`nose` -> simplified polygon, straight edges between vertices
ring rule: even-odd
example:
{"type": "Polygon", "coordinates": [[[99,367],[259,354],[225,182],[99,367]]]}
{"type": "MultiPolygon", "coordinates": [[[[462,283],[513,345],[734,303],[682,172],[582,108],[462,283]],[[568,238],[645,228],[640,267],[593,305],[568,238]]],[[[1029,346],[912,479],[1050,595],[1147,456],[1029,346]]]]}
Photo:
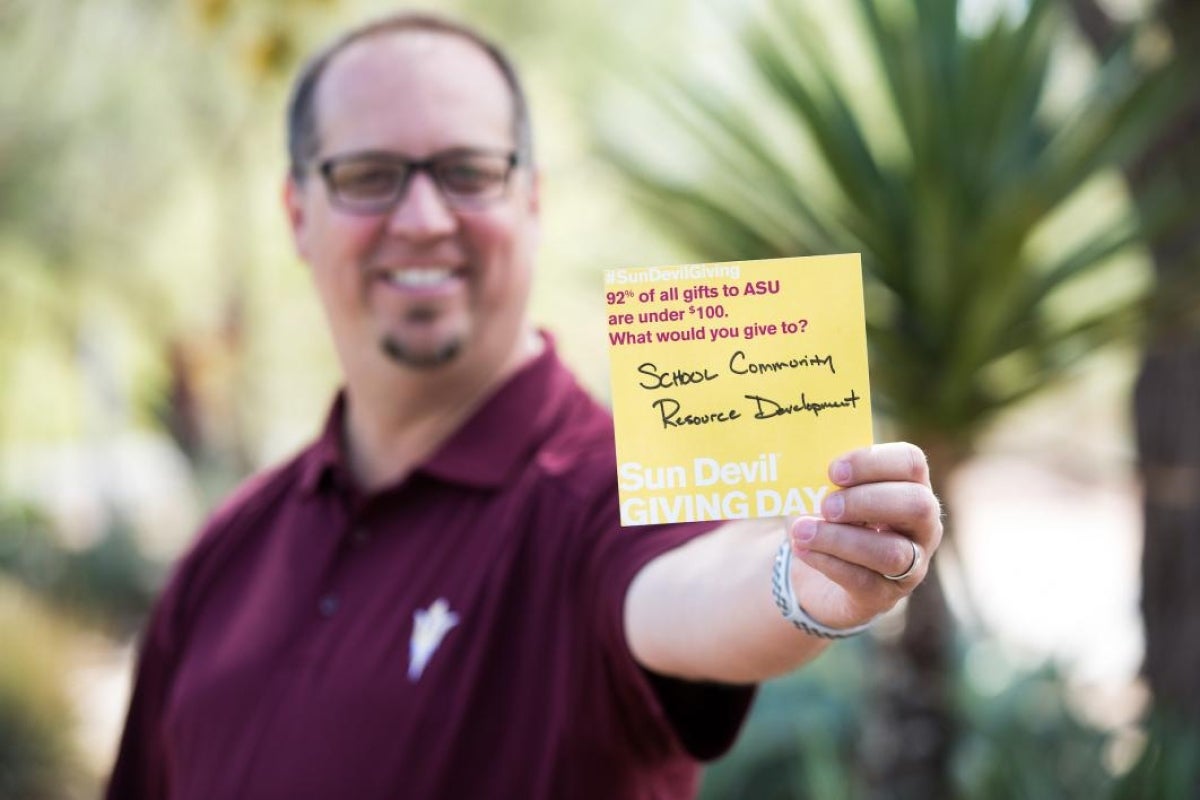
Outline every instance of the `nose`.
{"type": "Polygon", "coordinates": [[[457,228],[457,219],[430,175],[422,170],[413,174],[405,191],[392,210],[388,219],[388,229],[391,233],[415,239],[427,239],[448,235],[457,228]]]}

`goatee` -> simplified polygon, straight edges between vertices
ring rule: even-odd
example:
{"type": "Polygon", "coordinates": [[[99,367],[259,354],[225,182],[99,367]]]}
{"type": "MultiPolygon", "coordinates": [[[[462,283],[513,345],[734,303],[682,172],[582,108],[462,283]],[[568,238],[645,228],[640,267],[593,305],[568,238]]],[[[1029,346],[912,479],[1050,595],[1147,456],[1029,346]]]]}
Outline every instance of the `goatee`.
{"type": "Polygon", "coordinates": [[[380,343],[381,349],[387,357],[399,365],[421,369],[430,369],[438,367],[447,363],[455,358],[461,349],[461,342],[456,339],[433,351],[419,353],[409,350],[402,344],[389,336],[384,336],[380,343]]]}

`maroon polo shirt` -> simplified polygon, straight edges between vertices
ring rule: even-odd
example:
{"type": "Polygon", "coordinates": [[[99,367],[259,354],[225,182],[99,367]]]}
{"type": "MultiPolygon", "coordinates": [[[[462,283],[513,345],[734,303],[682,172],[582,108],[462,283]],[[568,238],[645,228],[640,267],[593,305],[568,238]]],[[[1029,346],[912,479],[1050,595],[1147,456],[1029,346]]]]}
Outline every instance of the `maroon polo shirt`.
{"type": "Polygon", "coordinates": [[[610,415],[583,392],[549,347],[513,377],[436,453],[399,484],[369,496],[355,490],[340,443],[343,402],[336,403],[322,436],[293,460],[248,482],[214,515],[160,597],[144,637],[132,703],[107,797],[134,800],[218,800],[222,798],[443,798],[600,799],[692,797],[698,778],[698,759],[714,758],[732,743],[751,697],[751,688],[689,683],[648,674],[633,661],[623,635],[623,598],[631,580],[646,562],[706,529],[688,526],[620,528],[610,415]]]}

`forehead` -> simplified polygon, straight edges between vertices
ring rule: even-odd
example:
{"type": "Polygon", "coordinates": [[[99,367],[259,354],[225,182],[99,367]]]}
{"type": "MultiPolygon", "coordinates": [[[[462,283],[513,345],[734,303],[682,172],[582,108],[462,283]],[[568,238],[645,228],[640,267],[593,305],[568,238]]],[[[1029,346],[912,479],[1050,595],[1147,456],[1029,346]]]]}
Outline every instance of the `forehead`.
{"type": "Polygon", "coordinates": [[[507,148],[513,146],[513,103],[510,89],[496,64],[478,45],[457,35],[441,32],[407,30],[375,34],[352,44],[333,58],[318,86],[316,103],[319,137],[325,153],[353,149],[393,149],[416,157],[449,147],[466,146],[507,148]]]}

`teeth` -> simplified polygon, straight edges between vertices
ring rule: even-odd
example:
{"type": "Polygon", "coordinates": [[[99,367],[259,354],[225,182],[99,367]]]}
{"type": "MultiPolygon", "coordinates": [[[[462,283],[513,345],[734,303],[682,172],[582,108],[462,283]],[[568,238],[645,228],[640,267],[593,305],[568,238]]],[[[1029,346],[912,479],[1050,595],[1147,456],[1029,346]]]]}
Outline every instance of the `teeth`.
{"type": "Polygon", "coordinates": [[[410,288],[418,288],[432,286],[450,279],[453,275],[453,270],[446,268],[407,268],[387,272],[387,278],[388,282],[399,287],[410,288]]]}

